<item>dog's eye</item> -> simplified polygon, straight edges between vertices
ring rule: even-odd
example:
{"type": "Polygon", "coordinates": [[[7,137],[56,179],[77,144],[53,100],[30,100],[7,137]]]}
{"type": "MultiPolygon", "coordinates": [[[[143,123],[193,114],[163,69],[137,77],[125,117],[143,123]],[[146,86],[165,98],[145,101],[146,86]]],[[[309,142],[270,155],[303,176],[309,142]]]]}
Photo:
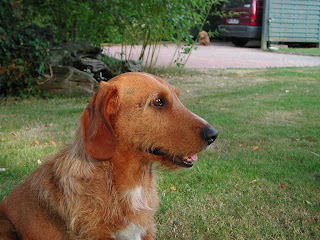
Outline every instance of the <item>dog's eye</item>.
{"type": "Polygon", "coordinates": [[[160,108],[158,107],[162,107],[166,104],[165,103],[164,99],[160,98],[157,98],[153,100],[151,104],[152,106],[156,107],[160,108]]]}

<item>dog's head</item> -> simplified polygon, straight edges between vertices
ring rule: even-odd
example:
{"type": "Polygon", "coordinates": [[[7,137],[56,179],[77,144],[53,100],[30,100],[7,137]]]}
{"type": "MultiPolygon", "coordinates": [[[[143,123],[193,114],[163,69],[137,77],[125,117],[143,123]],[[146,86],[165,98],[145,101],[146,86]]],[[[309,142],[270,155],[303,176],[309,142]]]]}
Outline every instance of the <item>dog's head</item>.
{"type": "Polygon", "coordinates": [[[215,140],[218,134],[216,130],[213,128],[204,120],[185,108],[178,98],[179,94],[178,90],[161,79],[152,75],[145,73],[127,73],[118,76],[107,82],[101,82],[98,90],[85,110],[81,118],[83,140],[86,152],[92,157],[99,160],[106,160],[112,158],[116,151],[130,151],[145,155],[145,158],[154,161],[158,161],[167,166],[174,168],[178,166],[187,167],[191,167],[197,159],[197,153],[203,150],[215,140]]]}
{"type": "Polygon", "coordinates": [[[208,36],[207,32],[203,31],[202,30],[199,34],[199,39],[204,39],[208,36]]]}

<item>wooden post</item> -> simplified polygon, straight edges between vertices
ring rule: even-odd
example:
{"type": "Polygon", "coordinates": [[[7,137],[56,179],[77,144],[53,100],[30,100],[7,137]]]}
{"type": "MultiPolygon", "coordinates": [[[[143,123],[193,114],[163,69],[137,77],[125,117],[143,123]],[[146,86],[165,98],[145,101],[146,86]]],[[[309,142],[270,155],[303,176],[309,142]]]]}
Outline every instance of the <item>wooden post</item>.
{"type": "Polygon", "coordinates": [[[268,48],[268,37],[269,19],[269,14],[270,0],[266,0],[264,1],[263,12],[262,27],[261,44],[261,48],[265,50],[266,49],[268,48]]]}

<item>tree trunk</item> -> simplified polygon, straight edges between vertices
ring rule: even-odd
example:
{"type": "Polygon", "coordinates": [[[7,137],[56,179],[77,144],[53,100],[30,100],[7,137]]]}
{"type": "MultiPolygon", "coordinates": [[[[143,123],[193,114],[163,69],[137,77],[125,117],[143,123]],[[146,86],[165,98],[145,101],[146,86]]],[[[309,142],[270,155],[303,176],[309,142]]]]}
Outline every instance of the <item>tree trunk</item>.
{"type": "Polygon", "coordinates": [[[78,40],[78,21],[76,18],[73,23],[73,42],[77,42],[78,40]]]}

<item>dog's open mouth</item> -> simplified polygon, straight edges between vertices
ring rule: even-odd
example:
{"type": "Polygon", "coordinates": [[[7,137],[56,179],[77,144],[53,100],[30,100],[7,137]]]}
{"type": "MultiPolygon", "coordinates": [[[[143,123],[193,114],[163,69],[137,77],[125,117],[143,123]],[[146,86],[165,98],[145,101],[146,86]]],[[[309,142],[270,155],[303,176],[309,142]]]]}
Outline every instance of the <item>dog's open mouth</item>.
{"type": "Polygon", "coordinates": [[[159,148],[155,148],[154,150],[149,149],[148,152],[152,154],[157,156],[161,156],[169,160],[173,163],[182,167],[189,168],[193,166],[193,162],[197,161],[197,154],[195,154],[188,156],[181,157],[177,156],[171,156],[162,152],[159,148]]]}

